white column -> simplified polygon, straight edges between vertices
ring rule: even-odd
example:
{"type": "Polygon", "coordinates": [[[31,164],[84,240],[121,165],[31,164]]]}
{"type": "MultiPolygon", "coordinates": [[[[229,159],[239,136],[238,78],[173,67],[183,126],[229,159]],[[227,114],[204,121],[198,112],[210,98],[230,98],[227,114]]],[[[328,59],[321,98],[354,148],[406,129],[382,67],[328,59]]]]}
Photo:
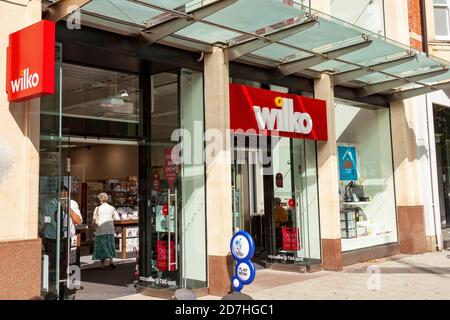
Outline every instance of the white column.
{"type": "Polygon", "coordinates": [[[206,150],[206,172],[207,232],[209,279],[209,292],[213,295],[225,295],[230,290],[230,279],[229,274],[231,263],[229,248],[229,244],[232,234],[232,200],[231,177],[231,158],[229,142],[227,135],[230,125],[229,90],[229,79],[228,62],[225,52],[219,48],[214,48],[212,53],[205,54],[205,67],[204,71],[205,85],[205,110],[206,150]]]}
{"type": "Polygon", "coordinates": [[[317,144],[319,201],[320,217],[320,227],[322,247],[322,260],[323,269],[337,271],[342,269],[342,256],[340,226],[339,191],[338,185],[339,181],[335,123],[335,116],[334,93],[332,82],[328,75],[322,75],[321,79],[314,81],[315,98],[326,100],[327,121],[328,141],[324,142],[320,140],[317,144]]]}

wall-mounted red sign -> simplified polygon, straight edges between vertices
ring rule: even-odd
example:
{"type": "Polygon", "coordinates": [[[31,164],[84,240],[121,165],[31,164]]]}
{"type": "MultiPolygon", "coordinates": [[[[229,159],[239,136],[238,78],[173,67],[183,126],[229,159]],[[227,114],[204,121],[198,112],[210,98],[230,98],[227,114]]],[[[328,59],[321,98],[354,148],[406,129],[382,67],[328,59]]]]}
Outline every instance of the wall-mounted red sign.
{"type": "Polygon", "coordinates": [[[327,140],[327,129],[326,102],[322,100],[314,99],[296,95],[283,93],[240,85],[234,84],[230,84],[230,123],[231,129],[235,132],[240,132],[244,131],[248,134],[272,135],[286,137],[319,140],[327,140]]]}
{"type": "Polygon", "coordinates": [[[17,102],[54,93],[54,76],[55,46],[55,23],[51,21],[43,20],[39,22],[13,33],[9,35],[9,45],[7,49],[6,91],[8,95],[8,101],[13,102],[17,102]]]}

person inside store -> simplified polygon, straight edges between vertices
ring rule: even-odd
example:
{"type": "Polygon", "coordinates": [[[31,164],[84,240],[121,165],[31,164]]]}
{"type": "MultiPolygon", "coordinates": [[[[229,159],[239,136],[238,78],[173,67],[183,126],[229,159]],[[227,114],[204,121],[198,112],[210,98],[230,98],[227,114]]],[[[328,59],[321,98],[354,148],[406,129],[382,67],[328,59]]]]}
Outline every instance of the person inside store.
{"type": "Polygon", "coordinates": [[[280,198],[275,198],[275,215],[276,237],[276,245],[277,249],[282,247],[282,227],[287,225],[288,219],[288,213],[286,209],[282,206],[280,198]]]}
{"type": "Polygon", "coordinates": [[[116,255],[115,246],[115,240],[114,219],[117,218],[117,213],[115,208],[108,203],[109,197],[107,193],[101,193],[97,196],[101,204],[95,208],[93,216],[93,228],[95,228],[95,238],[94,251],[92,259],[101,261],[101,269],[114,269],[113,259],[116,255]],[[109,265],[106,265],[106,261],[108,261],[109,265]]]}
{"type": "MultiPolygon", "coordinates": [[[[60,229],[60,252],[59,256],[60,262],[60,279],[65,279],[67,274],[68,260],[67,239],[67,226],[70,221],[69,234],[69,238],[73,237],[76,233],[75,226],[82,224],[82,216],[77,202],[71,199],[70,204],[69,215],[67,214],[69,206],[69,191],[67,187],[62,185],[60,189],[60,211],[63,217],[59,221],[62,225],[60,229]],[[67,220],[69,216],[71,220],[67,220]]],[[[43,245],[44,253],[49,257],[49,269],[55,274],[56,270],[58,225],[58,198],[56,197],[47,200],[42,208],[43,212],[41,216],[45,219],[41,225],[40,235],[43,240],[43,245]]],[[[61,281],[60,286],[60,291],[63,295],[64,292],[61,281]]]]}

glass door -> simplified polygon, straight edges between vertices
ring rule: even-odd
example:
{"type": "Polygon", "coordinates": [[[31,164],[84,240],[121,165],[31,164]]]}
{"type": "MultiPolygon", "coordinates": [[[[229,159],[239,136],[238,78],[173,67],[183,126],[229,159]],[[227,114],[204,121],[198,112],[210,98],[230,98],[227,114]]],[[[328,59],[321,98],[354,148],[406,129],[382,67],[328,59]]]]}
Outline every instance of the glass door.
{"type": "Polygon", "coordinates": [[[61,204],[62,185],[63,179],[61,164],[62,154],[62,131],[61,127],[62,119],[61,87],[62,71],[61,59],[62,53],[62,47],[57,43],[55,53],[55,95],[46,96],[41,99],[41,119],[40,152],[39,219],[39,235],[42,240],[42,295],[49,299],[59,299],[63,298],[64,286],[61,281],[65,276],[66,271],[61,261],[66,249],[61,239],[63,238],[63,210],[61,204]]]}
{"type": "Polygon", "coordinates": [[[315,142],[310,140],[279,138],[272,137],[271,142],[272,158],[270,171],[272,175],[269,185],[265,187],[269,198],[266,203],[270,203],[272,207],[269,232],[270,234],[268,260],[271,263],[287,264],[305,266],[302,270],[307,271],[312,263],[320,263],[320,244],[317,188],[316,159],[315,142]]]}
{"type": "Polygon", "coordinates": [[[176,142],[171,139],[172,133],[179,128],[179,99],[178,94],[179,88],[178,73],[175,69],[173,72],[167,72],[153,75],[151,79],[152,95],[151,107],[150,160],[150,168],[152,180],[150,195],[151,209],[149,223],[151,224],[149,236],[151,237],[148,250],[150,257],[151,264],[148,271],[148,275],[145,279],[147,287],[163,289],[177,289],[180,285],[180,256],[181,238],[179,234],[181,185],[180,184],[180,167],[174,157],[176,142]]]}

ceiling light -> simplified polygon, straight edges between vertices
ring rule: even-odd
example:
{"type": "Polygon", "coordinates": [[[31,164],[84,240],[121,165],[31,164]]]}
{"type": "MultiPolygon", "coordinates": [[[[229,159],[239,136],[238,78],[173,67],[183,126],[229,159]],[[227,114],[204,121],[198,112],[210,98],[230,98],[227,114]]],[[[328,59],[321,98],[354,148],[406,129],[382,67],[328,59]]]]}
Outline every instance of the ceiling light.
{"type": "Polygon", "coordinates": [[[123,97],[128,97],[129,95],[127,91],[126,90],[122,90],[117,93],[121,96],[119,97],[125,98],[123,97]]]}

